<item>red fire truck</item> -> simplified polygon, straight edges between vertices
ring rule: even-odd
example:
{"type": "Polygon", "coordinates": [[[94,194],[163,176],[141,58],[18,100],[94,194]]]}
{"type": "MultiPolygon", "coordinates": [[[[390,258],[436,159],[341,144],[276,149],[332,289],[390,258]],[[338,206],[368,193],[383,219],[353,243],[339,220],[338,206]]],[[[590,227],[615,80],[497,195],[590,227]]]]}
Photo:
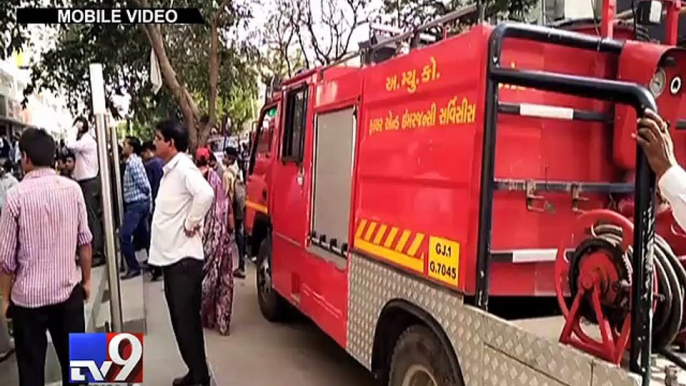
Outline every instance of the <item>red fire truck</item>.
{"type": "Polygon", "coordinates": [[[656,224],[656,179],[633,138],[637,118],[647,107],[658,111],[671,125],[678,159],[686,160],[682,79],[686,72],[686,52],[675,47],[680,1],[638,1],[631,23],[614,17],[614,0],[603,0],[602,19],[562,23],[553,28],[507,23],[494,26],[479,23],[458,36],[441,35],[430,45],[420,35],[482,9],[479,5],[455,12],[407,34],[372,41],[361,50],[361,66],[335,65],[309,70],[286,81],[263,108],[255,137],[248,183],[248,227],[258,258],[258,299],[263,316],[272,321],[283,320],[291,307],[303,312],[384,383],[393,386],[436,385],[648,385],[652,381],[675,385],[686,363],[674,347],[683,341],[686,272],[678,256],[685,254],[683,234],[661,202],[656,224]],[[522,298],[533,301],[540,318],[507,320],[507,306],[521,305],[522,298]],[[667,33],[663,43],[645,41],[644,25],[664,20],[667,33]],[[395,44],[410,39],[411,51],[399,53],[395,44]],[[555,298],[560,305],[548,314],[545,302],[555,298]]]}

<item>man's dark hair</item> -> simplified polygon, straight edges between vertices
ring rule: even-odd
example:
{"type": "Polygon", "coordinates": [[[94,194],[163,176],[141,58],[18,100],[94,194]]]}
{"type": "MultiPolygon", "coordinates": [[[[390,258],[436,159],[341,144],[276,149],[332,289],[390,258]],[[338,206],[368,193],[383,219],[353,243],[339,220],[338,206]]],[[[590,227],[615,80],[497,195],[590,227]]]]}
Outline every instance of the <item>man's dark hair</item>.
{"type": "Polygon", "coordinates": [[[156,124],[155,129],[160,132],[161,135],[166,142],[174,141],[172,142],[177,151],[182,152],[186,152],[189,145],[189,136],[188,129],[178,122],[173,120],[165,120],[156,124]]]}
{"type": "Polygon", "coordinates": [[[142,151],[148,151],[146,150],[156,151],[156,147],[153,141],[145,141],[142,145],[142,151]]]}
{"type": "Polygon", "coordinates": [[[89,129],[89,123],[87,119],[85,117],[81,116],[75,119],[73,124],[74,126],[77,122],[81,122],[83,126],[82,127],[80,130],[84,132],[87,132],[89,129]]]}
{"type": "Polygon", "coordinates": [[[63,150],[65,151],[58,151],[57,161],[65,162],[69,159],[71,159],[75,161],[75,154],[71,151],[67,149],[63,150]]]}
{"type": "Polygon", "coordinates": [[[130,145],[133,149],[134,154],[139,155],[140,155],[142,151],[142,147],[141,142],[137,137],[131,136],[127,136],[125,139],[126,143],[130,145]]]}
{"type": "Polygon", "coordinates": [[[56,145],[54,139],[43,129],[28,128],[23,132],[19,141],[19,146],[20,152],[24,153],[27,159],[36,167],[53,167],[55,160],[56,145]]]}
{"type": "Polygon", "coordinates": [[[229,156],[238,157],[238,149],[232,146],[229,146],[224,149],[224,151],[225,155],[229,156]]]}

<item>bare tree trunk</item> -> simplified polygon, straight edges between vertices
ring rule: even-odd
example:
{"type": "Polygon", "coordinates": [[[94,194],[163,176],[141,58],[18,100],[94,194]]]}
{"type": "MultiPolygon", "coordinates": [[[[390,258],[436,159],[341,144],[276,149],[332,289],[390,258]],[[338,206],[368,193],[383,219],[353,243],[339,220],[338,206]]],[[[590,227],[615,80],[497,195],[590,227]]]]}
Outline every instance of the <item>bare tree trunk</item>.
{"type": "MultiPolygon", "coordinates": [[[[217,100],[218,92],[219,70],[218,56],[219,44],[218,15],[211,21],[209,61],[209,87],[208,112],[209,120],[205,128],[202,128],[202,142],[205,142],[212,127],[214,127],[217,121],[217,100]]],[[[220,13],[221,9],[217,12],[220,13]]]]}
{"type": "MultiPolygon", "coordinates": [[[[225,8],[231,5],[231,0],[224,0],[211,20],[209,63],[209,90],[208,107],[209,123],[200,128],[200,114],[199,109],[188,89],[180,83],[166,53],[164,42],[160,29],[154,25],[145,25],[144,28],[158,60],[165,85],[169,88],[175,101],[181,109],[185,123],[189,130],[191,152],[199,146],[204,146],[209,136],[211,129],[216,123],[219,70],[219,27],[222,22],[225,8]]],[[[141,5],[149,7],[147,0],[133,0],[141,5]]]]}
{"type": "MultiPolygon", "coordinates": [[[[171,92],[174,100],[178,105],[182,112],[185,124],[189,131],[190,149],[194,151],[198,143],[198,134],[199,110],[193,98],[185,87],[178,80],[175,72],[166,53],[164,42],[159,26],[147,24],[143,28],[158,59],[163,80],[165,84],[171,92]]],[[[133,0],[133,3],[143,7],[150,7],[148,0],[133,0]]]]}
{"type": "Polygon", "coordinates": [[[219,72],[219,30],[225,15],[225,8],[231,6],[232,0],[224,0],[220,5],[216,12],[213,16],[210,23],[210,39],[209,62],[209,86],[208,109],[208,116],[209,120],[205,126],[200,129],[199,142],[204,146],[209,137],[211,130],[217,123],[217,104],[218,94],[219,72]]]}
{"type": "Polygon", "coordinates": [[[198,143],[198,132],[199,112],[198,108],[189,92],[186,89],[179,81],[166,53],[162,36],[158,27],[154,25],[145,25],[144,27],[153,49],[158,59],[160,69],[164,82],[171,92],[175,101],[179,106],[184,117],[184,121],[189,131],[191,150],[195,149],[198,143]]]}

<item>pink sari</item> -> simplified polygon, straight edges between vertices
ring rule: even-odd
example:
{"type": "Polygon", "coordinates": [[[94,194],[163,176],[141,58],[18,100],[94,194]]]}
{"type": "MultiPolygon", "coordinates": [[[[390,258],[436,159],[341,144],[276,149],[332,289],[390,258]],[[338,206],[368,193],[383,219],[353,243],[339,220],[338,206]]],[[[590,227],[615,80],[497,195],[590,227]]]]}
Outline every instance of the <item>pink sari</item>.
{"type": "Polygon", "coordinates": [[[204,236],[203,240],[205,257],[204,271],[205,275],[202,285],[202,299],[201,314],[203,327],[211,329],[217,329],[221,335],[229,335],[234,287],[232,272],[233,259],[237,252],[233,231],[228,230],[228,217],[231,213],[232,209],[221,180],[214,170],[210,169],[205,176],[215,192],[215,200],[205,219],[204,226],[204,236]]]}

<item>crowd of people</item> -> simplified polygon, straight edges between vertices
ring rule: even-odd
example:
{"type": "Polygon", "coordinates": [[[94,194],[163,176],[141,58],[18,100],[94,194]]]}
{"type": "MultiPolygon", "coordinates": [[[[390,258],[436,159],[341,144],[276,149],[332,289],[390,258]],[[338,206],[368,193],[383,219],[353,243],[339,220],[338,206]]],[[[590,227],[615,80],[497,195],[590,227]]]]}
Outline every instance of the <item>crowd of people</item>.
{"type": "MultiPolygon", "coordinates": [[[[217,329],[223,335],[229,335],[232,309],[234,277],[243,278],[246,255],[243,222],[245,207],[245,157],[239,148],[227,147],[220,163],[208,148],[202,146],[190,155],[188,130],[177,122],[170,120],[157,123],[154,140],[142,142],[137,137],[126,137],[121,144],[123,210],[119,238],[123,260],[121,280],[126,280],[141,275],[147,267],[155,281],[162,278],[171,321],[181,355],[189,370],[187,374],[174,380],[174,386],[209,385],[209,378],[205,354],[203,328],[217,329]],[[135,252],[147,251],[147,259],[139,261],[135,252]],[[233,271],[234,259],[240,263],[233,271]]],[[[76,141],[58,144],[45,130],[26,129],[18,142],[24,178],[13,177],[11,160],[0,158],[0,232],[8,236],[0,239],[0,360],[15,353],[21,386],[43,386],[45,356],[47,345],[46,332],[50,333],[62,370],[63,384],[68,385],[68,333],[85,331],[84,303],[91,295],[91,267],[104,264],[102,211],[97,143],[87,118],[79,118],[74,122],[78,132],[76,141]],[[7,319],[12,319],[14,343],[7,332],[7,319]]]]}

